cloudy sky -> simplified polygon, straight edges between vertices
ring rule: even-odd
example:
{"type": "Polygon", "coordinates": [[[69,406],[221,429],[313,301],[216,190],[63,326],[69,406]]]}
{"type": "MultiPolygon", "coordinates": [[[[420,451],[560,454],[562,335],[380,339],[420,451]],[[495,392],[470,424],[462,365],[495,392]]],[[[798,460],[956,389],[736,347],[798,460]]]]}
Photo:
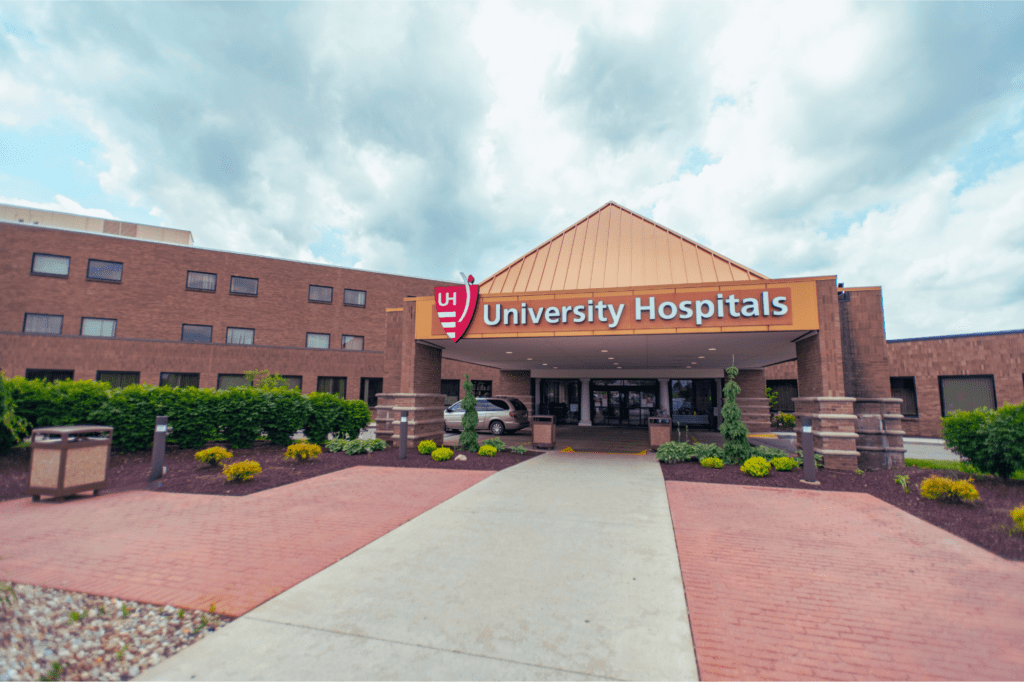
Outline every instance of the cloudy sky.
{"type": "Polygon", "coordinates": [[[198,246],[447,279],[464,269],[481,279],[612,199],[771,277],[834,274],[849,286],[883,285],[889,339],[1024,328],[1024,3],[571,4],[353,3],[3,3],[0,10],[0,201],[192,230],[198,246]]]}

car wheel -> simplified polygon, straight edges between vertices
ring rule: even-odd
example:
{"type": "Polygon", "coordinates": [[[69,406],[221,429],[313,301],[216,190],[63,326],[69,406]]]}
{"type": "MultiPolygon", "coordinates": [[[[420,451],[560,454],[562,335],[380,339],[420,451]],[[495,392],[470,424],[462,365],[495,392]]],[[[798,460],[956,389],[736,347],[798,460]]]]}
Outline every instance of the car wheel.
{"type": "Polygon", "coordinates": [[[506,430],[504,423],[500,421],[496,420],[491,423],[489,429],[492,434],[496,436],[500,436],[504,434],[506,430]]]}

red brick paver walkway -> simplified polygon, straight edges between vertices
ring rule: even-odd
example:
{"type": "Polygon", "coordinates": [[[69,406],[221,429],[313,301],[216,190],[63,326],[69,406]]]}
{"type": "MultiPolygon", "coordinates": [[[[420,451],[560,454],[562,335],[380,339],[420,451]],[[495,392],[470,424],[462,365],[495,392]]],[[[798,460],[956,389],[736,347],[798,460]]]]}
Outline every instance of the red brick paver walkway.
{"type": "Polygon", "coordinates": [[[0,579],[153,603],[205,610],[214,603],[218,612],[237,617],[494,473],[483,471],[458,471],[373,467],[356,467],[238,498],[137,491],[71,500],[64,503],[31,503],[28,498],[0,503],[0,579]]]}
{"type": "Polygon", "coordinates": [[[1024,566],[996,556],[866,494],[826,492],[679,482],[666,482],[701,679],[903,679],[926,680],[1024,679],[1024,566]]]}

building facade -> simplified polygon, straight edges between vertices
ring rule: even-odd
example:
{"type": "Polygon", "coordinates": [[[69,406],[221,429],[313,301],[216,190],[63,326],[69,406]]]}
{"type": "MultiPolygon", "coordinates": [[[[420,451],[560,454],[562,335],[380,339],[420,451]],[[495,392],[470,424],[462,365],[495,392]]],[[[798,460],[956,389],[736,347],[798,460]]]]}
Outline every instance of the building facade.
{"type": "Polygon", "coordinates": [[[377,405],[378,432],[387,437],[396,410],[409,409],[415,437],[441,437],[443,406],[462,397],[461,378],[468,373],[478,395],[516,395],[536,413],[556,415],[562,422],[595,427],[641,427],[650,416],[667,415],[679,426],[714,429],[719,425],[725,367],[739,366],[743,417],[754,434],[771,430],[766,385],[779,390],[782,408],[812,417],[816,446],[832,467],[865,468],[902,455],[901,435],[939,436],[941,414],[954,410],[1024,401],[1024,332],[888,341],[886,337],[880,287],[845,288],[832,276],[772,279],[611,202],[474,286],[196,248],[189,232],[92,219],[81,225],[62,214],[8,211],[0,217],[0,367],[6,375],[225,388],[243,383],[246,370],[265,369],[282,375],[304,392],[325,391],[377,405]],[[456,340],[441,316],[435,287],[461,288],[477,296],[463,335],[456,340]]]}

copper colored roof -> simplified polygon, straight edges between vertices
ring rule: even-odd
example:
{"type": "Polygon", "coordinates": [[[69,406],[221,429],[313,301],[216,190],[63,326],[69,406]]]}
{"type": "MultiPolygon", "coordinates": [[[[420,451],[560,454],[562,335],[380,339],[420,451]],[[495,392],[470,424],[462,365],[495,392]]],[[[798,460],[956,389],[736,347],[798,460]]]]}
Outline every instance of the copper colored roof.
{"type": "Polygon", "coordinates": [[[609,202],[599,209],[493,275],[480,284],[480,293],[493,294],[671,285],[687,285],[759,280],[768,278],[613,202],[609,202]]]}

